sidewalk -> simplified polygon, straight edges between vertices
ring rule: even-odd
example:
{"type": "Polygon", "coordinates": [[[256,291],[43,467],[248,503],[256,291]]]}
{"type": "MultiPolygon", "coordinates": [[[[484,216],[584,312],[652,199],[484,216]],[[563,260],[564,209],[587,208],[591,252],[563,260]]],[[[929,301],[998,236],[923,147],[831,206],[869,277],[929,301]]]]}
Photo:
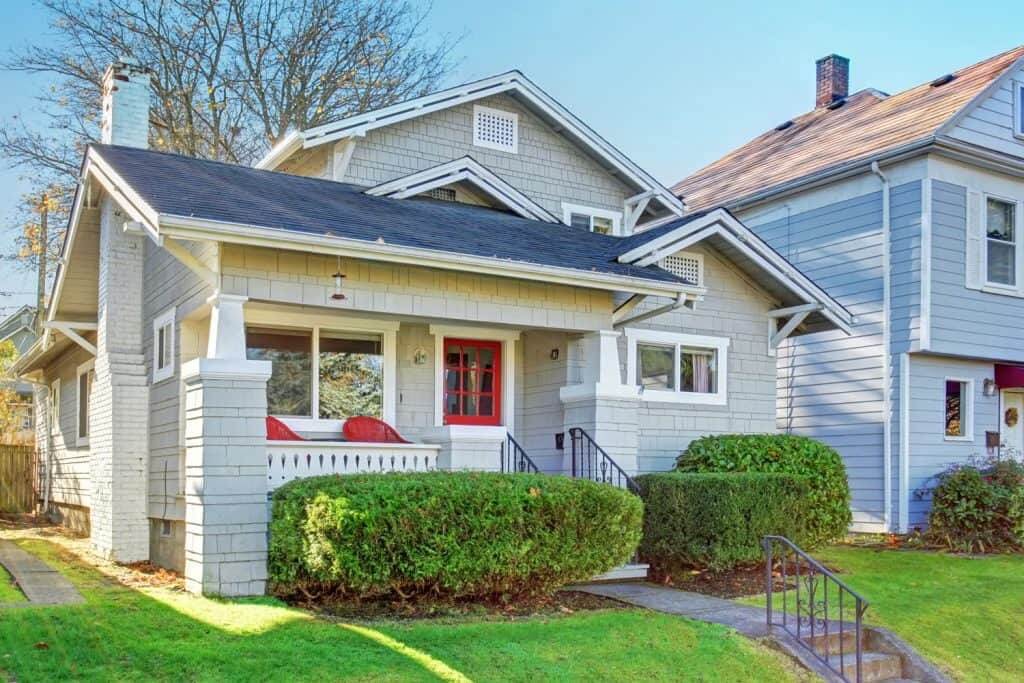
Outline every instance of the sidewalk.
{"type": "Polygon", "coordinates": [[[34,556],[26,552],[10,541],[0,539],[0,564],[6,568],[27,598],[28,602],[0,606],[5,607],[17,606],[26,607],[45,605],[74,604],[84,602],[82,596],[70,582],[55,570],[34,556]]]}

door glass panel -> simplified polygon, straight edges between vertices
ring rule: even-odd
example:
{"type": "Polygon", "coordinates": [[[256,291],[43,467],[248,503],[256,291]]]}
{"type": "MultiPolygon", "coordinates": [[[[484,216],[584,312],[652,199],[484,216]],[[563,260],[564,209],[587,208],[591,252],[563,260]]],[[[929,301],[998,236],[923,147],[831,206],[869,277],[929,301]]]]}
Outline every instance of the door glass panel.
{"type": "Polygon", "coordinates": [[[500,345],[495,342],[454,341],[450,340],[445,342],[446,356],[444,409],[446,422],[450,424],[499,424],[500,360],[500,345]]]}

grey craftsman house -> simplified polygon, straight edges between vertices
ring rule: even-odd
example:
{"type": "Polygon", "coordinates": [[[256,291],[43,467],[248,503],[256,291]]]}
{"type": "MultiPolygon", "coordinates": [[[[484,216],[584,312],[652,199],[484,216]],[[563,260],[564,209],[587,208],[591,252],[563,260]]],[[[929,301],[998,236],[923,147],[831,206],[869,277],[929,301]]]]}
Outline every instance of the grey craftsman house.
{"type": "Polygon", "coordinates": [[[814,110],[778,125],[673,187],[693,211],[724,205],[856,316],[852,335],[830,332],[791,338],[778,349],[778,428],[823,439],[843,453],[853,490],[855,530],[906,530],[925,523],[934,475],[950,465],[986,455],[1021,455],[1024,421],[1024,177],[1024,48],[1017,48],[894,95],[871,89],[848,93],[849,61],[834,54],[817,62],[817,99],[814,110]]]}
{"type": "Polygon", "coordinates": [[[184,570],[189,590],[229,594],[263,593],[266,575],[267,493],[289,479],[320,474],[423,469],[529,470],[596,478],[669,468],[691,438],[712,432],[771,432],[775,426],[776,346],[795,334],[850,331],[853,315],[724,209],[688,213],[685,203],[517,71],[507,73],[288,136],[253,169],[148,150],[149,72],[135,64],[117,63],[106,72],[102,142],[88,149],[41,340],[19,361],[20,374],[36,382],[42,495],[47,510],[90,534],[95,550],[120,561],[145,560],[184,570]],[[373,416],[393,426],[408,443],[342,438],[352,417],[373,416]],[[275,419],[277,438],[268,438],[268,415],[275,419]]]}

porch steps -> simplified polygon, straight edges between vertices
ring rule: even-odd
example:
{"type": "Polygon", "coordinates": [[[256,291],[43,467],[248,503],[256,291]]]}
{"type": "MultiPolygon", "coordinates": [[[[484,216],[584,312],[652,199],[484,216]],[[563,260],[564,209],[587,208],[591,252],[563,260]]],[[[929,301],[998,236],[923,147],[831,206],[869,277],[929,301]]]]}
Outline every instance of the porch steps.
{"type": "Polygon", "coordinates": [[[649,564],[645,563],[632,563],[632,562],[620,566],[602,574],[592,578],[591,582],[641,581],[646,580],[649,568],[649,564]]]}

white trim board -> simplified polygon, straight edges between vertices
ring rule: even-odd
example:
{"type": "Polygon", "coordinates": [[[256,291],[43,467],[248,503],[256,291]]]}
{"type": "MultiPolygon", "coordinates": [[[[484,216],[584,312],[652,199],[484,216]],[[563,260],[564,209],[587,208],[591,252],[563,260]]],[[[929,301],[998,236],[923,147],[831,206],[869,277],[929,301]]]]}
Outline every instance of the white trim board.
{"type": "Polygon", "coordinates": [[[684,203],[654,178],[599,135],[520,72],[514,70],[362,114],[312,128],[289,135],[256,164],[255,168],[272,169],[300,148],[310,148],[358,135],[365,135],[368,131],[502,93],[513,93],[522,101],[553,124],[559,132],[575,140],[617,172],[620,177],[641,191],[654,190],[658,201],[675,214],[683,215],[684,203]]]}
{"type": "Polygon", "coordinates": [[[521,217],[552,223],[559,222],[557,218],[499,176],[469,156],[465,156],[460,158],[380,184],[365,191],[365,194],[403,199],[458,182],[467,182],[521,217]]]}
{"type": "Polygon", "coordinates": [[[626,328],[624,332],[627,340],[627,372],[626,385],[639,387],[637,380],[638,359],[637,354],[637,344],[647,343],[674,347],[674,377],[678,385],[680,375],[680,349],[685,346],[716,350],[716,391],[712,393],[683,392],[677,387],[672,391],[640,390],[639,396],[641,400],[653,402],[680,403],[725,406],[728,402],[728,352],[731,342],[730,338],[651,330],[639,328],[626,328]]]}

